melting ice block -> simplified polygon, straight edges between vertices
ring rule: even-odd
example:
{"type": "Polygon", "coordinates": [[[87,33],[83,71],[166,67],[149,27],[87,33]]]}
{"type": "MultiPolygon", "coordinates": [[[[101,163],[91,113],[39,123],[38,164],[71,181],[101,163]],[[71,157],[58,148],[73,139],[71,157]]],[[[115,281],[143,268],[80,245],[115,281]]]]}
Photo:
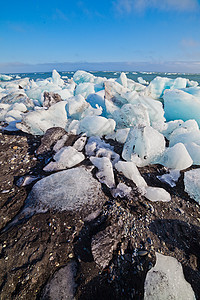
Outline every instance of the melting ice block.
{"type": "Polygon", "coordinates": [[[100,182],[105,184],[110,188],[114,188],[115,186],[115,182],[113,170],[112,164],[110,160],[106,157],[100,157],[102,158],[96,157],[90,157],[90,161],[97,167],[99,171],[96,175],[100,182]]]}
{"type": "Polygon", "coordinates": [[[191,119],[195,119],[200,126],[200,98],[194,96],[181,90],[177,90],[172,90],[166,91],[163,97],[164,98],[165,116],[168,121],[173,120],[181,119],[185,121],[191,119]]]}
{"type": "Polygon", "coordinates": [[[146,194],[145,193],[147,187],[147,184],[143,177],[141,176],[139,171],[138,170],[136,166],[133,162],[129,162],[119,161],[119,162],[115,164],[115,168],[116,168],[118,172],[122,172],[125,177],[133,181],[138,188],[142,194],[146,194]]]}
{"type": "Polygon", "coordinates": [[[71,211],[80,209],[85,205],[87,205],[87,209],[91,206],[98,205],[104,201],[105,197],[101,189],[101,184],[95,179],[93,177],[91,173],[83,167],[79,167],[71,169],[57,172],[38,181],[33,187],[26,201],[26,207],[35,207],[36,212],[45,212],[51,208],[62,211],[67,210],[71,211]]]}
{"type": "Polygon", "coordinates": [[[185,279],[183,273],[182,266],[175,258],[156,253],[156,265],[148,272],[145,280],[144,289],[144,300],[167,300],[171,299],[176,300],[196,300],[195,295],[191,286],[185,279]]]}
{"type": "Polygon", "coordinates": [[[77,70],[73,76],[73,78],[74,82],[78,84],[86,82],[94,82],[94,77],[95,79],[94,75],[93,75],[89,73],[84,71],[78,70],[78,72],[77,70]]]}
{"type": "Polygon", "coordinates": [[[88,107],[88,103],[87,103],[82,95],[76,95],[76,96],[68,98],[66,107],[67,111],[68,118],[69,117],[76,119],[80,119],[82,112],[88,107]]]}
{"type": "Polygon", "coordinates": [[[195,169],[193,170],[192,170],[185,172],[184,177],[185,190],[189,195],[192,198],[200,204],[200,169],[195,169]]]}
{"type": "Polygon", "coordinates": [[[80,83],[79,86],[78,84],[75,90],[75,95],[79,95],[80,94],[85,98],[86,98],[91,94],[95,93],[94,86],[94,84],[93,83],[85,82],[84,83],[80,83]]]}
{"type": "Polygon", "coordinates": [[[167,148],[158,162],[159,163],[169,168],[180,170],[183,170],[189,167],[193,164],[193,161],[186,148],[184,144],[180,143],[178,143],[171,147],[167,148]]]}
{"type": "Polygon", "coordinates": [[[187,79],[183,78],[179,78],[173,79],[162,77],[157,76],[157,77],[152,80],[149,85],[146,89],[145,92],[146,94],[150,94],[152,97],[153,98],[157,99],[162,97],[165,90],[168,89],[177,89],[186,88],[187,83],[187,79]]]}
{"type": "Polygon", "coordinates": [[[157,176],[157,177],[160,181],[168,184],[172,187],[175,187],[176,186],[176,182],[177,182],[180,176],[181,175],[179,170],[170,170],[169,173],[164,174],[160,176],[157,176]]]}
{"type": "Polygon", "coordinates": [[[124,88],[127,88],[127,77],[125,73],[123,71],[120,75],[120,76],[117,80],[117,82],[121,84],[124,88]]]}
{"type": "Polygon", "coordinates": [[[102,136],[113,132],[115,128],[115,121],[112,119],[107,119],[103,117],[99,116],[87,116],[81,120],[79,124],[79,133],[84,133],[84,131],[87,135],[88,136],[102,136]]]}
{"type": "Polygon", "coordinates": [[[13,77],[11,76],[6,75],[2,74],[0,74],[0,80],[4,81],[8,81],[13,79],[13,77]]]}
{"type": "Polygon", "coordinates": [[[193,161],[193,164],[196,165],[200,165],[200,145],[195,144],[197,143],[192,142],[191,143],[185,144],[185,146],[187,150],[193,161]]]}
{"type": "Polygon", "coordinates": [[[23,115],[22,122],[17,124],[16,127],[21,130],[28,133],[35,135],[43,135],[46,131],[48,129],[52,127],[60,127],[65,128],[67,124],[67,114],[65,109],[66,103],[65,101],[61,101],[52,106],[47,110],[44,109],[38,110],[33,111],[23,115]]]}
{"type": "Polygon", "coordinates": [[[144,195],[147,199],[154,202],[157,201],[167,202],[171,200],[171,196],[170,195],[165,189],[157,187],[153,187],[149,186],[146,189],[146,191],[144,195]]]}
{"type": "Polygon", "coordinates": [[[59,74],[56,70],[53,70],[52,75],[52,80],[55,85],[62,86],[64,85],[64,81],[62,80],[60,75],[59,74]]]}
{"type": "Polygon", "coordinates": [[[60,170],[71,168],[76,165],[83,161],[85,158],[85,157],[82,153],[77,151],[74,147],[68,146],[70,147],[64,147],[59,150],[54,156],[54,158],[55,162],[51,162],[46,166],[45,166],[43,170],[46,171],[50,172],[60,170]]]}
{"type": "Polygon", "coordinates": [[[154,162],[159,155],[160,155],[164,152],[165,148],[165,140],[163,135],[156,130],[150,126],[141,126],[136,127],[132,127],[129,132],[126,142],[125,142],[122,154],[123,159],[127,161],[132,161],[136,163],[136,165],[140,166],[144,166],[154,162]]]}
{"type": "Polygon", "coordinates": [[[107,143],[106,143],[98,137],[94,136],[93,136],[89,138],[85,148],[86,155],[91,156],[95,156],[97,151],[103,148],[104,149],[113,150],[114,148],[114,147],[107,143]]]}

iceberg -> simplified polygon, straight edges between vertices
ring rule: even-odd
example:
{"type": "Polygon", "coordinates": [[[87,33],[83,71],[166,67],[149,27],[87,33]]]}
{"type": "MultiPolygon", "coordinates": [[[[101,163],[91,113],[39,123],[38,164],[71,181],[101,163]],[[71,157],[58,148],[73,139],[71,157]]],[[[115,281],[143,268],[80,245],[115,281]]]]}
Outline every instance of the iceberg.
{"type": "Polygon", "coordinates": [[[76,86],[75,93],[75,95],[79,95],[79,94],[83,96],[85,99],[91,94],[95,93],[94,85],[93,83],[85,82],[84,83],[80,83],[80,84],[76,86]]]}
{"type": "Polygon", "coordinates": [[[73,79],[76,84],[78,84],[88,82],[94,82],[94,77],[95,79],[94,75],[93,75],[89,73],[84,71],[78,70],[78,72],[77,70],[73,76],[73,79]]]}
{"type": "Polygon", "coordinates": [[[189,195],[189,196],[200,204],[200,169],[193,169],[195,170],[191,170],[184,173],[184,180],[185,190],[189,195]]]}
{"type": "Polygon", "coordinates": [[[82,95],[77,95],[72,97],[71,97],[67,99],[66,104],[67,116],[74,119],[80,119],[82,114],[85,109],[89,106],[82,95]]]}
{"type": "Polygon", "coordinates": [[[52,81],[55,85],[59,86],[63,86],[64,85],[64,81],[62,80],[60,75],[59,74],[56,70],[53,70],[52,73],[52,81]]]}
{"type": "Polygon", "coordinates": [[[2,74],[0,74],[0,81],[8,81],[13,79],[13,77],[11,76],[6,75],[2,74]]]}
{"type": "Polygon", "coordinates": [[[156,253],[156,265],[148,272],[145,280],[144,289],[144,300],[167,300],[171,299],[176,300],[196,300],[195,295],[191,286],[185,279],[183,273],[182,266],[175,258],[156,253]]]}

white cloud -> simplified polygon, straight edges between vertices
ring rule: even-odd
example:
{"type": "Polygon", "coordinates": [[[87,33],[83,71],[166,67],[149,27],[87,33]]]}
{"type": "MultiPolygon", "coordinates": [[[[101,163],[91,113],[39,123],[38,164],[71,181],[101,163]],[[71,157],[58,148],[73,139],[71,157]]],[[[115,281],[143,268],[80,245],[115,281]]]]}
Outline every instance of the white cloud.
{"type": "Polygon", "coordinates": [[[199,9],[199,5],[198,0],[116,0],[112,2],[116,10],[121,13],[129,13],[133,11],[143,12],[147,10],[148,9],[157,9],[163,11],[176,11],[181,12],[194,11],[197,9],[199,9]]]}

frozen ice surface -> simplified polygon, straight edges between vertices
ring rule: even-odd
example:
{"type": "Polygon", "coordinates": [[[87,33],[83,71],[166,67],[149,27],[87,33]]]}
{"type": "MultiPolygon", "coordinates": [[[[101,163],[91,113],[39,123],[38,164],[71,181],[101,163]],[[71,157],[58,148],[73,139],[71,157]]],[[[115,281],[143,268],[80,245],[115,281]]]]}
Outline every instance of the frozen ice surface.
{"type": "Polygon", "coordinates": [[[48,282],[43,291],[41,299],[44,300],[46,299],[51,300],[56,300],[54,299],[61,300],[65,300],[63,299],[70,300],[74,300],[75,293],[77,285],[75,281],[76,274],[77,272],[77,263],[74,261],[70,261],[66,266],[61,268],[57,271],[54,274],[52,279],[48,282]]]}
{"type": "Polygon", "coordinates": [[[183,170],[189,167],[193,164],[193,161],[186,148],[184,144],[180,143],[178,143],[173,146],[173,147],[166,148],[166,150],[158,162],[168,168],[176,169],[179,170],[183,170]]]}
{"type": "Polygon", "coordinates": [[[87,103],[82,95],[76,95],[76,96],[68,98],[66,102],[66,108],[68,117],[70,117],[74,119],[80,119],[81,117],[82,112],[88,107],[88,103],[87,103]]]}
{"type": "Polygon", "coordinates": [[[157,201],[168,202],[171,200],[171,196],[170,195],[165,189],[157,187],[153,187],[150,186],[146,187],[146,190],[144,196],[149,200],[153,202],[157,201]]]}
{"type": "Polygon", "coordinates": [[[74,147],[68,146],[69,147],[64,147],[59,150],[54,156],[53,159],[54,157],[55,162],[51,162],[46,166],[42,169],[45,171],[49,172],[66,169],[71,168],[83,161],[85,158],[85,157],[82,153],[77,151],[74,147]]]}
{"type": "Polygon", "coordinates": [[[160,176],[157,176],[157,177],[160,181],[168,184],[172,187],[175,187],[176,186],[176,182],[177,182],[180,176],[181,175],[179,170],[170,170],[169,173],[164,174],[160,176]]]}
{"type": "Polygon", "coordinates": [[[30,133],[34,135],[43,135],[46,131],[48,129],[52,127],[60,127],[65,128],[67,124],[67,114],[65,109],[66,103],[65,101],[61,101],[52,106],[47,110],[44,109],[38,110],[33,111],[23,115],[22,122],[17,124],[17,128],[25,132],[30,133]]]}
{"type": "Polygon", "coordinates": [[[113,132],[115,128],[115,121],[112,119],[107,119],[103,117],[99,116],[87,116],[79,122],[79,133],[86,133],[88,137],[89,136],[102,136],[113,132]]]}
{"type": "Polygon", "coordinates": [[[96,173],[96,176],[100,182],[105,184],[110,188],[114,188],[115,186],[115,181],[114,177],[113,168],[111,161],[106,157],[100,157],[102,158],[96,157],[90,157],[90,161],[98,168],[99,172],[96,173]]]}
{"type": "Polygon", "coordinates": [[[191,170],[184,173],[184,180],[185,190],[189,195],[189,196],[200,204],[200,169],[193,169],[195,170],[191,170]]]}
{"type": "Polygon", "coordinates": [[[91,94],[95,93],[94,85],[93,83],[85,82],[84,83],[80,83],[79,86],[78,84],[75,90],[75,95],[79,95],[79,94],[83,96],[85,98],[86,98],[91,94]]]}
{"type": "Polygon", "coordinates": [[[35,207],[36,212],[45,212],[51,208],[62,211],[67,210],[71,211],[74,210],[78,210],[85,205],[90,206],[94,205],[99,202],[102,202],[105,197],[101,189],[101,184],[95,179],[93,177],[91,173],[83,167],[78,167],[71,169],[57,172],[38,181],[33,187],[28,197],[26,206],[35,207]]]}
{"type": "Polygon", "coordinates": [[[156,265],[148,272],[145,280],[144,289],[144,300],[167,300],[171,299],[176,300],[196,300],[195,295],[191,286],[185,279],[183,273],[182,266],[175,258],[156,253],[156,265]]]}
{"type": "Polygon", "coordinates": [[[200,126],[200,98],[199,98],[181,90],[174,89],[176,90],[172,90],[166,91],[163,97],[164,98],[165,116],[168,121],[173,120],[181,119],[184,121],[191,119],[195,119],[200,126]]]}
{"type": "Polygon", "coordinates": [[[165,149],[165,140],[163,135],[153,128],[149,126],[141,126],[136,127],[132,127],[129,132],[126,142],[125,142],[122,154],[123,159],[127,161],[135,161],[136,163],[139,166],[145,166],[155,161],[157,157],[163,153],[165,149]],[[136,156],[137,161],[134,160],[136,156]],[[138,156],[139,159],[137,159],[138,156]]]}
{"type": "Polygon", "coordinates": [[[78,84],[86,82],[94,82],[94,77],[95,79],[94,75],[93,75],[89,73],[84,71],[78,70],[78,72],[77,70],[73,76],[73,78],[74,82],[78,84]]]}
{"type": "Polygon", "coordinates": [[[124,197],[129,195],[130,194],[132,190],[130,186],[129,188],[126,184],[122,183],[119,183],[116,188],[117,189],[114,189],[110,192],[112,192],[112,196],[115,198],[117,198],[119,196],[120,198],[124,198],[124,197]]]}
{"type": "Polygon", "coordinates": [[[118,172],[122,172],[123,175],[127,178],[133,181],[138,188],[141,193],[144,194],[146,190],[147,184],[143,177],[141,176],[139,171],[135,164],[133,162],[129,162],[119,161],[119,162],[115,164],[115,168],[116,168],[118,172]]]}

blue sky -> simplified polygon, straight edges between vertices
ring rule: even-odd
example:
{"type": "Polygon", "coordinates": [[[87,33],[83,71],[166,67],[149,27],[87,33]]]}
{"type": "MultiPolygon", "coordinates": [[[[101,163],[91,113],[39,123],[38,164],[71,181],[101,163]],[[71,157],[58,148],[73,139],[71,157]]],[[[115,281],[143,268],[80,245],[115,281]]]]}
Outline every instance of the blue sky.
{"type": "Polygon", "coordinates": [[[181,71],[200,72],[200,2],[196,0],[111,0],[92,1],[44,0],[14,1],[2,1],[0,13],[0,72],[46,71],[48,67],[73,68],[73,64],[66,64],[76,62],[77,68],[82,65],[88,63],[88,69],[92,67],[118,69],[123,62],[126,70],[137,68],[145,71],[149,68],[153,71],[169,71],[181,71]]]}

